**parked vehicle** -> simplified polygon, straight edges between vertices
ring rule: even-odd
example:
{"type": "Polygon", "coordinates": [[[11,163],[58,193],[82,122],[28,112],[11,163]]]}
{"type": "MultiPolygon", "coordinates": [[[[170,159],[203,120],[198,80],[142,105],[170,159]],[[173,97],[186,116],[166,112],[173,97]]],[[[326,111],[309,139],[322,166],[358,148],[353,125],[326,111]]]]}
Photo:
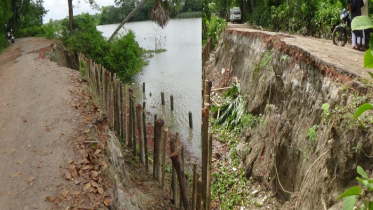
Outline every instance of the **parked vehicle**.
{"type": "Polygon", "coordinates": [[[351,34],[351,30],[350,28],[351,26],[350,13],[347,9],[343,9],[340,15],[340,19],[342,22],[343,23],[339,25],[335,27],[335,28],[332,35],[333,44],[343,46],[347,43],[347,38],[348,34],[351,34]]]}
{"type": "Polygon", "coordinates": [[[7,36],[8,40],[9,40],[14,44],[15,43],[15,39],[13,34],[12,31],[12,30],[9,32],[7,32],[7,36]]]}
{"type": "Polygon", "coordinates": [[[233,7],[230,11],[230,22],[232,23],[236,22],[240,22],[242,21],[241,16],[241,11],[239,7],[233,7]]]}

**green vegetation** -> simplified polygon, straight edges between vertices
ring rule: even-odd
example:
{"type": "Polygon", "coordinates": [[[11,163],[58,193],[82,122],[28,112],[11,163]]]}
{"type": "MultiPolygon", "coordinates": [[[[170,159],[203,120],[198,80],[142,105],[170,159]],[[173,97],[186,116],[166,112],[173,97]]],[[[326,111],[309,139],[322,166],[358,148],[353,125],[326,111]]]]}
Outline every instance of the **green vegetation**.
{"type": "Polygon", "coordinates": [[[120,37],[116,37],[113,41],[109,42],[105,39],[97,29],[93,19],[89,14],[79,16],[81,17],[74,19],[74,33],[70,35],[66,27],[63,27],[62,36],[62,41],[67,47],[67,48],[73,52],[80,52],[97,63],[102,64],[105,68],[118,75],[123,81],[127,81],[131,80],[131,77],[139,71],[145,63],[141,58],[143,51],[135,40],[135,35],[131,30],[127,34],[120,37]]]}
{"type": "Polygon", "coordinates": [[[316,142],[318,135],[317,133],[318,125],[315,125],[313,126],[307,130],[307,136],[310,140],[313,151],[315,151],[316,147],[316,142]]]}
{"type": "MultiPolygon", "coordinates": [[[[224,31],[227,24],[226,20],[219,18],[213,14],[211,17],[211,19],[208,23],[208,37],[211,37],[212,46],[214,46],[215,47],[219,40],[220,35],[222,31],[224,31]]],[[[207,37],[206,38],[207,40],[207,37]]]]}
{"type": "Polygon", "coordinates": [[[175,16],[176,19],[181,19],[194,18],[198,18],[202,17],[202,16],[201,12],[182,12],[184,13],[180,13],[175,16]]]}
{"type": "Polygon", "coordinates": [[[213,174],[214,180],[212,184],[212,200],[219,200],[221,210],[222,209],[233,209],[234,206],[241,205],[245,205],[251,201],[247,192],[246,185],[247,187],[245,173],[243,169],[239,169],[239,157],[236,153],[236,147],[239,141],[239,137],[240,133],[239,130],[229,131],[219,126],[214,126],[213,130],[215,135],[218,140],[222,142],[226,142],[231,151],[229,156],[224,156],[222,161],[221,159],[214,167],[219,168],[217,172],[213,174]]]}
{"type": "Polygon", "coordinates": [[[361,199],[363,201],[361,205],[357,209],[365,210],[369,210],[373,209],[373,201],[370,200],[372,196],[373,186],[373,179],[370,179],[361,166],[357,166],[357,173],[362,177],[356,177],[356,180],[366,189],[364,190],[363,191],[361,186],[354,186],[345,191],[344,193],[340,195],[338,199],[344,198],[343,210],[351,210],[355,209],[355,205],[357,198],[361,199]]]}
{"type": "Polygon", "coordinates": [[[227,129],[231,129],[235,128],[238,129],[246,126],[249,127],[255,126],[259,121],[259,117],[254,116],[250,114],[245,114],[246,108],[246,102],[244,97],[240,93],[240,85],[233,84],[231,88],[222,94],[223,100],[221,105],[216,105],[212,106],[211,110],[217,117],[214,123],[222,126],[227,129]]]}
{"type": "MultiPolygon", "coordinates": [[[[343,0],[327,0],[323,1],[317,0],[249,0],[245,1],[227,0],[202,0],[203,23],[207,29],[211,16],[215,14],[222,19],[229,20],[229,13],[231,8],[240,6],[243,22],[247,22],[275,31],[284,31],[317,37],[330,38],[334,27],[340,23],[339,17],[343,8],[348,8],[347,1],[343,0]]],[[[373,14],[373,4],[369,3],[369,13],[373,14]]]]}

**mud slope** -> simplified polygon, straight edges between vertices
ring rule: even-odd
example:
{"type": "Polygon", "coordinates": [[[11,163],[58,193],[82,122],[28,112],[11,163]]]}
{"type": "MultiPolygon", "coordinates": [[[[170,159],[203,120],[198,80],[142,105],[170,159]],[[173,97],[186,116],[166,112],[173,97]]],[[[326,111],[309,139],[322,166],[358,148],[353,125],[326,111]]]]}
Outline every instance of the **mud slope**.
{"type": "MultiPolygon", "coordinates": [[[[300,47],[301,43],[298,38],[293,46],[289,44],[289,36],[250,30],[228,29],[224,34],[218,45],[215,55],[208,63],[207,73],[212,80],[214,88],[228,85],[237,78],[241,85],[241,92],[247,96],[248,100],[247,111],[257,115],[262,113],[262,120],[259,126],[254,130],[249,130],[244,133],[241,142],[237,148],[243,160],[242,165],[246,171],[246,175],[261,183],[264,188],[273,192],[277,200],[283,203],[282,209],[328,209],[333,207],[338,209],[337,197],[349,186],[355,184],[356,166],[360,165],[365,169],[371,171],[373,167],[371,157],[373,151],[372,142],[372,135],[373,127],[367,119],[365,131],[357,124],[350,112],[354,112],[354,106],[371,101],[372,90],[360,64],[351,64],[347,66],[340,62],[336,64],[330,59],[321,57],[322,51],[315,53],[308,51],[306,47],[300,47]],[[307,131],[317,124],[317,138],[313,140],[307,137],[307,131]],[[325,115],[321,107],[324,103],[328,103],[330,108],[325,115]]],[[[358,59],[362,61],[363,53],[346,55],[346,59],[358,59]]],[[[311,40],[321,50],[323,41],[311,40]]],[[[349,49],[335,48],[334,51],[344,50],[349,51],[349,49]]]]}

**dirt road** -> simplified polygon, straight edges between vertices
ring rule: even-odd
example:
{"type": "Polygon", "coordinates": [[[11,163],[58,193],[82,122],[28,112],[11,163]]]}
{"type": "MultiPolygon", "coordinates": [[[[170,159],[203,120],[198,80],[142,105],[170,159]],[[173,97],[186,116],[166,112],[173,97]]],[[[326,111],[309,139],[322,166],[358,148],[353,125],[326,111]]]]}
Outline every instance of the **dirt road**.
{"type": "Polygon", "coordinates": [[[68,184],[61,179],[62,168],[68,157],[74,158],[74,152],[67,140],[77,128],[74,122],[78,111],[71,108],[69,104],[71,97],[68,89],[73,88],[71,77],[78,77],[79,72],[60,66],[48,60],[39,58],[38,49],[49,46],[52,42],[34,38],[20,39],[5,52],[0,55],[0,179],[0,210],[52,209],[54,204],[43,201],[46,197],[51,195],[56,189],[68,184]]]}
{"type": "MultiPolygon", "coordinates": [[[[316,39],[318,38],[299,36],[295,35],[283,34],[287,36],[282,39],[286,44],[295,46],[301,48],[306,51],[327,63],[331,64],[339,68],[365,78],[371,78],[367,72],[368,69],[365,69],[363,64],[364,52],[358,51],[352,49],[351,44],[348,44],[344,47],[337,46],[333,45],[332,40],[316,39]]],[[[284,33],[279,33],[259,30],[243,24],[230,24],[229,22],[227,30],[232,30],[254,32],[259,32],[271,35],[278,35],[284,33]]]]}

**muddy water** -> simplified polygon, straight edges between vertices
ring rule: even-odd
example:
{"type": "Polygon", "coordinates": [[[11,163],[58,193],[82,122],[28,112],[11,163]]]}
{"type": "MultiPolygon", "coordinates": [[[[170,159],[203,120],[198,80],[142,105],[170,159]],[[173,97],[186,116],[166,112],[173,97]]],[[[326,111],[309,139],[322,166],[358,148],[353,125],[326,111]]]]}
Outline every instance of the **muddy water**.
{"type": "MultiPolygon", "coordinates": [[[[149,113],[147,121],[154,122],[153,114],[161,115],[165,121],[165,125],[169,127],[172,133],[179,132],[181,141],[191,153],[194,157],[200,157],[201,151],[200,135],[201,127],[201,61],[201,18],[193,19],[171,20],[163,30],[150,21],[127,23],[120,32],[124,32],[130,28],[135,34],[138,42],[140,46],[148,50],[153,50],[157,47],[166,49],[167,52],[157,53],[152,57],[148,59],[149,64],[143,68],[142,72],[135,76],[136,99],[138,103],[146,102],[146,108],[149,113]],[[193,115],[193,129],[189,129],[188,114],[190,110],[193,115]],[[174,96],[174,111],[171,113],[170,102],[170,95],[174,96]],[[165,93],[165,105],[161,106],[161,92],[165,93]],[[146,83],[145,94],[142,94],[142,82],[146,83]]],[[[96,27],[101,31],[105,37],[109,37],[116,28],[117,24],[96,27]]]]}

